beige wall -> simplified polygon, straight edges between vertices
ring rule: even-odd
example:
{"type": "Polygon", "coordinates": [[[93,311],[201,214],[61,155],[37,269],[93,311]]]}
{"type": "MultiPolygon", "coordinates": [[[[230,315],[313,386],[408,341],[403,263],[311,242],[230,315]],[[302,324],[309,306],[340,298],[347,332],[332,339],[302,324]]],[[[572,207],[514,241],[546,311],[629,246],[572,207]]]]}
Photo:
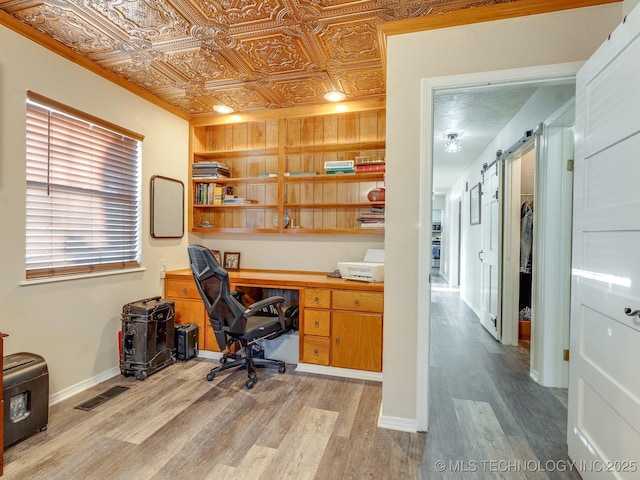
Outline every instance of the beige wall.
{"type": "Polygon", "coordinates": [[[419,282],[424,282],[424,271],[419,269],[420,249],[419,235],[423,209],[431,211],[431,192],[420,192],[421,178],[426,186],[431,183],[430,131],[422,124],[421,80],[432,78],[586,60],[621,20],[621,3],[602,6],[431,31],[389,37],[387,45],[387,157],[395,160],[387,165],[387,209],[385,287],[384,375],[381,423],[399,423],[408,426],[418,418],[417,383],[424,384],[425,378],[418,379],[418,348],[428,348],[428,330],[423,324],[429,322],[429,306],[423,307],[423,317],[418,319],[420,301],[429,295],[428,291],[419,291],[419,282]],[[422,338],[418,338],[418,332],[425,332],[422,338]]]}
{"type": "Polygon", "coordinates": [[[117,373],[118,360],[117,333],[121,326],[120,313],[124,303],[162,293],[159,268],[160,258],[165,259],[168,265],[182,265],[187,240],[152,240],[149,234],[149,183],[151,175],[158,174],[185,180],[187,175],[188,123],[47,50],[0,25],[0,210],[2,245],[0,252],[0,330],[10,335],[5,341],[5,355],[23,351],[43,355],[49,367],[50,393],[56,399],[79,389],[97,379],[117,373]],[[21,285],[25,278],[25,97],[28,89],[90,114],[114,123],[145,136],[143,147],[143,187],[142,260],[146,270],[142,272],[25,286],[21,285]]]}

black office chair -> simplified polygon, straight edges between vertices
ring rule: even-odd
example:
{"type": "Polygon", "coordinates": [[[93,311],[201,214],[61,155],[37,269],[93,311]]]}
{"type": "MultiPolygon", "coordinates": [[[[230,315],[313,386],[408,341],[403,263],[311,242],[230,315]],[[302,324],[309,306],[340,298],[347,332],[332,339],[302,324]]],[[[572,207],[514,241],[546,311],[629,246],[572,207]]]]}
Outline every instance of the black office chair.
{"type": "Polygon", "coordinates": [[[212,381],[216,373],[233,368],[246,368],[248,375],[246,387],[252,389],[257,379],[256,366],[277,368],[280,373],[285,373],[285,362],[281,361],[254,357],[254,350],[259,348],[259,341],[277,337],[288,330],[281,306],[285,299],[280,296],[272,296],[245,307],[230,290],[228,272],[220,266],[209,249],[199,245],[188,245],[188,251],[193,275],[198,289],[206,308],[218,344],[224,356],[220,359],[221,365],[212,369],[207,376],[207,381],[212,381]],[[236,350],[232,351],[235,344],[236,350]]]}

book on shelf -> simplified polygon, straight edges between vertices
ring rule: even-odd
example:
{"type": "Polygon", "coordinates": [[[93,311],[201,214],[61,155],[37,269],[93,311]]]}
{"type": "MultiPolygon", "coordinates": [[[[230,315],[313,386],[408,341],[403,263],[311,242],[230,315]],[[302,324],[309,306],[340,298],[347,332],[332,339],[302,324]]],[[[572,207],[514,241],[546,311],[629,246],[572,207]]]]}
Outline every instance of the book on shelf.
{"type": "Polygon", "coordinates": [[[354,161],[352,160],[337,160],[335,161],[325,161],[324,164],[324,169],[327,170],[332,169],[336,169],[353,168],[354,166],[354,161]]]}
{"type": "Polygon", "coordinates": [[[229,167],[225,164],[221,162],[197,162],[192,164],[192,176],[195,178],[230,178],[230,171],[229,167]]]}
{"type": "Polygon", "coordinates": [[[366,222],[361,222],[360,224],[360,228],[384,228],[385,224],[384,221],[368,221],[366,222]]]}
{"type": "Polygon", "coordinates": [[[351,174],[355,173],[355,168],[351,167],[352,168],[336,168],[326,169],[325,172],[327,174],[351,174]]]}
{"type": "Polygon", "coordinates": [[[285,172],[284,175],[288,177],[293,176],[311,176],[316,175],[316,171],[295,171],[291,172],[285,172]]]}
{"type": "Polygon", "coordinates": [[[248,201],[244,198],[236,197],[234,198],[226,198],[222,200],[222,204],[225,205],[231,205],[240,204],[251,203],[251,201],[248,201]]]}
{"type": "Polygon", "coordinates": [[[369,173],[380,172],[384,173],[386,171],[386,167],[385,163],[374,163],[376,164],[370,163],[372,164],[359,164],[355,166],[355,173],[369,173]]]}
{"type": "Polygon", "coordinates": [[[260,173],[259,172],[258,177],[262,178],[266,177],[268,178],[277,177],[277,173],[273,173],[263,172],[265,173],[260,173]]]}

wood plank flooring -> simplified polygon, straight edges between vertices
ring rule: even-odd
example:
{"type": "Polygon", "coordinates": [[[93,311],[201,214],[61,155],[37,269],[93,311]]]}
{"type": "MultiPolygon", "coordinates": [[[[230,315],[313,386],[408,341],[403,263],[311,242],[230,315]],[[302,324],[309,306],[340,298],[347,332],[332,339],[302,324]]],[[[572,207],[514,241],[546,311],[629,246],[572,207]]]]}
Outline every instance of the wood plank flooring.
{"type": "Polygon", "coordinates": [[[218,375],[211,384],[204,379],[213,362],[199,359],[173,365],[153,375],[143,382],[118,376],[51,408],[48,431],[34,435],[6,450],[4,480],[147,479],[313,479],[317,480],[358,479],[386,480],[407,479],[579,479],[566,463],[566,390],[543,388],[528,377],[528,350],[500,345],[482,328],[472,311],[459,299],[458,292],[444,289],[442,280],[435,276],[432,300],[430,388],[430,433],[412,434],[376,428],[381,398],[380,383],[297,373],[291,365],[283,376],[272,370],[259,370],[259,380],[253,390],[244,389],[245,371],[218,375]],[[88,412],[73,408],[118,384],[131,389],[88,412]]]}
{"type": "Polygon", "coordinates": [[[259,380],[253,390],[245,389],[246,371],[218,374],[214,382],[207,382],[204,377],[215,361],[196,359],[174,364],[142,381],[118,376],[50,408],[48,429],[12,446],[6,451],[4,480],[25,479],[69,480],[82,479],[294,479],[298,480],[373,479],[418,479],[425,435],[391,431],[377,428],[381,397],[381,383],[296,373],[291,365],[283,375],[273,370],[259,370],[259,380]],[[131,388],[88,412],[73,408],[116,385],[126,386],[131,388]]]}
{"type": "Polygon", "coordinates": [[[566,390],[544,388],[529,378],[529,350],[522,348],[505,346],[494,340],[480,324],[476,316],[460,299],[458,291],[447,289],[440,276],[433,276],[430,369],[430,427],[427,437],[421,469],[423,479],[579,479],[568,460],[566,441],[566,390]]]}

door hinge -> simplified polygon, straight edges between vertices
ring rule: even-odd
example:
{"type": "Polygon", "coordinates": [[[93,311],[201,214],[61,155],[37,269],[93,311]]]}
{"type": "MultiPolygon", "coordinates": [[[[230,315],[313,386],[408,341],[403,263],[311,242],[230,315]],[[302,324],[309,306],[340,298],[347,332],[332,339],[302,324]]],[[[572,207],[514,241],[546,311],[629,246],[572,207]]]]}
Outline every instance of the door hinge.
{"type": "Polygon", "coordinates": [[[495,199],[498,200],[499,198],[499,192],[496,188],[495,197],[495,199]]]}
{"type": "Polygon", "coordinates": [[[574,159],[569,159],[567,162],[567,171],[573,172],[574,170],[574,159]]]}
{"type": "Polygon", "coordinates": [[[570,351],[567,349],[566,348],[563,352],[563,360],[568,362],[570,357],[570,351]]]}

